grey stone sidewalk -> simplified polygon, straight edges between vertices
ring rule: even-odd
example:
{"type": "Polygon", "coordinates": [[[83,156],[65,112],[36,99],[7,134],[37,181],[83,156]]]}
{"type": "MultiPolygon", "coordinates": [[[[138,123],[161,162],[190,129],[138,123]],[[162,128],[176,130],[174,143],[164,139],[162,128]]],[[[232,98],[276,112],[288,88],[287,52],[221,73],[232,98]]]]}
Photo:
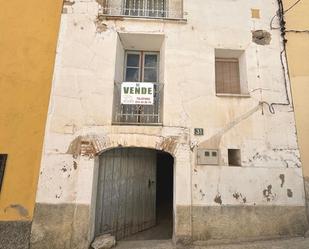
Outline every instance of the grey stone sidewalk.
{"type": "MultiPolygon", "coordinates": [[[[252,242],[248,242],[237,244],[211,245],[213,246],[202,246],[182,247],[182,249],[309,249],[309,238],[294,238],[292,239],[288,239],[272,240],[252,242]]],[[[118,243],[115,249],[173,249],[177,248],[170,241],[123,241],[118,243]]]]}

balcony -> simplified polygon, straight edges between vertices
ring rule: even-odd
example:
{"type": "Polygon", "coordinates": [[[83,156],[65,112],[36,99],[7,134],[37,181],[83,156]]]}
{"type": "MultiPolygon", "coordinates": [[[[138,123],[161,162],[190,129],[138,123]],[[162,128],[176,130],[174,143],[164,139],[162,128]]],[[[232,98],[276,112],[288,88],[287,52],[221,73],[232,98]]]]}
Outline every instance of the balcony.
{"type": "Polygon", "coordinates": [[[150,83],[153,84],[153,104],[145,104],[147,105],[139,104],[122,104],[121,93],[122,95],[122,83],[115,83],[114,88],[114,94],[113,117],[113,124],[116,125],[162,125],[162,116],[163,94],[163,84],[157,83],[150,83]]]}
{"type": "Polygon", "coordinates": [[[126,17],[137,18],[164,19],[183,19],[182,0],[105,0],[102,5],[101,14],[108,16],[126,17]]]}

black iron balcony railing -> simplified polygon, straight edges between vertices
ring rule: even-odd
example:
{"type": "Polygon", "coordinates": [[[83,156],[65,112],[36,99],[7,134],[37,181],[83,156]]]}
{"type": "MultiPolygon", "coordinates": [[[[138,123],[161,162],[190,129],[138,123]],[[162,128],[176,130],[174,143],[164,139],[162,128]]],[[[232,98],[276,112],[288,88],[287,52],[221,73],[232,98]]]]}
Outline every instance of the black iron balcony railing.
{"type": "Polygon", "coordinates": [[[171,9],[167,7],[165,0],[127,0],[123,1],[115,0],[107,0],[104,5],[102,9],[102,14],[106,15],[115,16],[126,16],[135,17],[158,18],[175,18],[177,19],[182,18],[182,7],[179,3],[177,9],[171,9]]]}
{"type": "Polygon", "coordinates": [[[113,124],[118,125],[116,124],[139,125],[158,125],[162,124],[162,113],[163,95],[163,91],[164,85],[159,83],[153,83],[153,90],[154,88],[153,97],[153,104],[149,105],[139,105],[133,104],[129,105],[121,103],[121,83],[115,83],[114,90],[114,94],[113,117],[113,124]]]}

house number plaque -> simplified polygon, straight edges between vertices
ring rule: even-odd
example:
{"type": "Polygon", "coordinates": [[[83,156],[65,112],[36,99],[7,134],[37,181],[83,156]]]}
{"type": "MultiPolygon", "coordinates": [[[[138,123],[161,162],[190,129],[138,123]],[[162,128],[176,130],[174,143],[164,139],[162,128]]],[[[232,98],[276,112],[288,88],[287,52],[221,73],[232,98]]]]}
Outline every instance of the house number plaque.
{"type": "Polygon", "coordinates": [[[194,128],[194,135],[200,136],[204,135],[204,129],[202,128],[194,128]]]}

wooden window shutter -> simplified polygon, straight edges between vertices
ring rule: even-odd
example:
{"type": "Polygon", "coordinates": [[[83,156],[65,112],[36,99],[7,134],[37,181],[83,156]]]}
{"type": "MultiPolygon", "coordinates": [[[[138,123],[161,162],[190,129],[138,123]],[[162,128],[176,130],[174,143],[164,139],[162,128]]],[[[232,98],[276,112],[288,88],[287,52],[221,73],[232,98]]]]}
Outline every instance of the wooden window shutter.
{"type": "Polygon", "coordinates": [[[240,87],[240,83],[239,64],[238,59],[226,58],[216,58],[215,64],[216,80],[216,93],[231,94],[240,94],[241,92],[240,87]]]}

